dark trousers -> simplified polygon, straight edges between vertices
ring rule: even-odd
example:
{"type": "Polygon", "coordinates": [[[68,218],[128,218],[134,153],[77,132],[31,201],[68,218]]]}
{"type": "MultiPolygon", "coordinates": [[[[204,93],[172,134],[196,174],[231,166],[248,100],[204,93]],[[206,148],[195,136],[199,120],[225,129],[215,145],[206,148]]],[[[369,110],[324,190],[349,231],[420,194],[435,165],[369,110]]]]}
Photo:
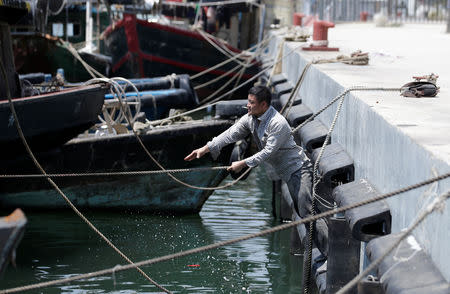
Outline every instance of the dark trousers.
{"type": "Polygon", "coordinates": [[[311,163],[309,160],[304,162],[303,166],[298,170],[292,174],[287,184],[290,194],[295,206],[295,208],[300,217],[304,218],[311,213],[311,204],[312,176],[313,168],[311,163]]]}

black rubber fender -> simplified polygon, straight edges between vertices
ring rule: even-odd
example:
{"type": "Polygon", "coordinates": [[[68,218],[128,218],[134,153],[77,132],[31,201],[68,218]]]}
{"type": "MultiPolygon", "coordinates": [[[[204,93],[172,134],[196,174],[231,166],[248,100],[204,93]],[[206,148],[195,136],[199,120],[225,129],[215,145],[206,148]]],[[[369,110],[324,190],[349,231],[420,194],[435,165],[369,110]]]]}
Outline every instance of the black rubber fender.
{"type": "MultiPolygon", "coordinates": [[[[378,266],[378,276],[382,277],[381,282],[386,294],[417,294],[421,293],[450,294],[450,285],[443,276],[430,257],[419,244],[415,241],[414,237],[410,235],[406,239],[402,241],[398,247],[385,258],[381,262],[378,266]],[[404,260],[401,262],[397,261],[404,260]]],[[[387,249],[395,242],[399,240],[401,233],[396,233],[377,238],[370,241],[365,249],[368,257],[372,261],[383,255],[387,249]]]]}
{"type": "MultiPolygon", "coordinates": [[[[391,216],[390,209],[386,201],[382,200],[349,210],[345,211],[345,217],[354,238],[361,241],[367,242],[373,239],[391,233],[391,216]]],[[[366,179],[359,179],[359,180],[336,187],[333,191],[332,197],[340,207],[360,202],[366,200],[371,199],[380,194],[366,179]]]]}
{"type": "Polygon", "coordinates": [[[291,127],[297,127],[307,119],[313,115],[313,113],[311,109],[305,105],[301,104],[292,107],[289,112],[287,116],[287,119],[291,127]]]}

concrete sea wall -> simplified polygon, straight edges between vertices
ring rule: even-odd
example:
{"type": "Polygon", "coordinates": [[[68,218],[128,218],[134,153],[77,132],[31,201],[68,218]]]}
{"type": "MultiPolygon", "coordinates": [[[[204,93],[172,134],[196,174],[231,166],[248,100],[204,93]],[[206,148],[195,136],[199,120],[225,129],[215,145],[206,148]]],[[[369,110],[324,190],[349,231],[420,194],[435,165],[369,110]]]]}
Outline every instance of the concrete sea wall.
{"type": "MultiPolygon", "coordinates": [[[[307,73],[297,97],[315,113],[348,87],[355,86],[378,87],[399,87],[412,80],[411,76],[435,73],[441,75],[437,83],[440,88],[440,94],[435,98],[407,98],[400,96],[398,92],[352,92],[347,96],[331,138],[332,142],[339,143],[354,160],[355,170],[355,179],[367,179],[382,193],[390,192],[425,180],[450,171],[450,63],[447,55],[450,50],[450,35],[444,33],[445,29],[444,25],[406,25],[402,27],[378,28],[370,24],[340,24],[329,31],[330,47],[340,47],[341,52],[314,52],[297,50],[282,60],[282,71],[294,86],[306,64],[311,60],[323,58],[333,58],[340,54],[350,55],[352,51],[360,49],[364,52],[369,52],[370,60],[368,66],[357,66],[338,63],[318,64],[311,66],[307,73]],[[409,42],[420,35],[422,42],[409,42]]],[[[448,201],[442,210],[431,215],[424,222],[413,234],[424,249],[431,257],[446,279],[450,281],[450,256],[447,251],[450,246],[450,202],[448,201]]],[[[419,189],[393,197],[387,200],[392,212],[392,233],[398,232],[410,225],[418,214],[437,196],[450,189],[450,178],[419,189]]],[[[331,125],[337,107],[337,103],[316,118],[328,127],[331,125]]],[[[275,36],[269,47],[269,55],[276,57],[278,46],[282,39],[281,31],[273,31],[269,33],[275,36]]],[[[285,42],[282,49],[285,54],[302,44],[296,42],[285,42]]]]}

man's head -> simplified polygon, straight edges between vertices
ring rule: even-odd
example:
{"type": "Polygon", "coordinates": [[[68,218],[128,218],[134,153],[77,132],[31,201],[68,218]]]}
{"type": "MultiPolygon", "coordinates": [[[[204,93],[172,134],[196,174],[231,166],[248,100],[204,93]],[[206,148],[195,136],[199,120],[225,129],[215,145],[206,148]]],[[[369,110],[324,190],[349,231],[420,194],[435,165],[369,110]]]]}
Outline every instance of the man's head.
{"type": "Polygon", "coordinates": [[[248,111],[248,114],[257,116],[258,117],[265,113],[265,112],[269,107],[271,103],[271,99],[272,95],[268,88],[263,86],[254,86],[249,90],[247,107],[248,111]]]}

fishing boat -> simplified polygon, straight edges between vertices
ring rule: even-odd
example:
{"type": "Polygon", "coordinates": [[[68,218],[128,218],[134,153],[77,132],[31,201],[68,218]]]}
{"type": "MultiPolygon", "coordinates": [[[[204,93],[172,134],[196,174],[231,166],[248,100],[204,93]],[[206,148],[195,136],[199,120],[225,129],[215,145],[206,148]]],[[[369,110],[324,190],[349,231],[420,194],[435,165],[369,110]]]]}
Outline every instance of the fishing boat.
{"type": "MultiPolygon", "coordinates": [[[[138,19],[135,14],[124,13],[122,19],[107,28],[103,34],[106,50],[112,58],[112,75],[130,78],[161,76],[173,73],[179,74],[184,73],[191,75],[196,74],[212,67],[230,58],[215,47],[219,47],[233,54],[240,54],[240,50],[232,47],[218,38],[210,38],[198,32],[162,23],[138,19]]],[[[234,61],[212,71],[195,80],[195,85],[209,81],[221,75],[227,74],[229,78],[239,74],[239,72],[228,72],[237,65],[234,61]]],[[[242,80],[247,80],[258,72],[258,64],[254,61],[250,61],[250,66],[242,75],[242,80]]],[[[198,92],[201,99],[225,83],[221,80],[212,84],[198,92]]],[[[248,89],[243,88],[241,93],[247,93],[248,89]]]]}
{"type": "Polygon", "coordinates": [[[2,275],[10,262],[15,263],[15,251],[21,240],[23,236],[27,220],[24,214],[21,209],[15,209],[14,212],[7,216],[0,218],[0,275],[2,275]]]}
{"type": "Polygon", "coordinates": [[[103,54],[103,44],[101,40],[93,40],[92,35],[105,29],[109,23],[108,13],[93,6],[86,15],[86,5],[67,4],[66,1],[37,1],[32,4],[34,13],[30,12],[19,20],[11,25],[11,33],[16,71],[20,74],[24,74],[36,72],[43,72],[55,74],[58,68],[64,69],[66,82],[81,82],[93,78],[77,57],[78,57],[105,76],[110,76],[111,58],[103,54]],[[93,16],[97,18],[96,23],[91,20],[93,16]],[[92,22],[92,28],[86,24],[90,21],[92,22]],[[90,39],[87,39],[89,33],[90,39]]]}
{"type": "MultiPolygon", "coordinates": [[[[119,84],[127,91],[125,95],[127,102],[133,102],[137,100],[140,104],[139,110],[145,114],[145,119],[152,120],[167,118],[171,109],[191,109],[199,105],[199,100],[196,92],[193,87],[188,75],[183,74],[181,75],[171,75],[162,77],[135,79],[128,80],[132,85],[119,80],[119,84]],[[136,91],[139,90],[139,97],[136,91]]],[[[107,94],[105,97],[105,103],[115,103],[111,100],[117,97],[113,94],[107,94]]]]}
{"type": "MultiPolygon", "coordinates": [[[[70,45],[58,37],[36,32],[14,32],[11,34],[13,47],[15,65],[18,73],[23,74],[43,71],[42,72],[55,74],[59,68],[64,69],[65,74],[64,78],[70,82],[79,82],[88,80],[92,77],[82,64],[69,49],[70,45]]],[[[111,58],[106,55],[98,53],[82,51],[76,51],[81,59],[92,67],[97,71],[105,76],[110,76],[111,58]]]]}
{"type": "MultiPolygon", "coordinates": [[[[189,213],[198,213],[214,190],[200,190],[187,187],[176,182],[165,173],[141,174],[98,176],[65,177],[54,179],[57,183],[77,207],[84,209],[107,210],[123,210],[180,214],[189,213]]],[[[110,135],[96,133],[76,138],[57,148],[36,154],[47,173],[121,172],[161,170],[146,154],[133,133],[110,135]]],[[[233,146],[224,149],[218,160],[213,162],[208,156],[193,162],[185,162],[183,158],[194,149],[203,146],[207,141],[232,125],[232,120],[210,120],[208,121],[194,121],[150,128],[139,136],[157,161],[166,169],[192,168],[228,165],[233,146]]],[[[42,178],[0,179],[0,207],[21,207],[25,209],[61,209],[69,207],[53,188],[42,178]]],[[[223,169],[214,170],[205,169],[200,171],[173,174],[180,180],[195,186],[210,187],[216,186],[229,174],[223,169]]],[[[26,155],[12,159],[1,160],[0,174],[35,173],[37,169],[26,155]]]]}
{"type": "Polygon", "coordinates": [[[0,158],[12,158],[17,155],[25,154],[25,149],[16,126],[10,103],[7,97],[12,96],[12,102],[17,115],[20,127],[32,150],[43,150],[57,146],[66,142],[91,126],[98,120],[98,115],[101,111],[104,103],[104,96],[109,89],[104,84],[88,85],[82,85],[68,89],[62,89],[59,79],[55,79],[47,85],[39,89],[19,79],[15,69],[10,31],[10,24],[14,24],[27,13],[26,4],[19,1],[16,5],[0,4],[0,17],[9,14],[16,16],[7,23],[0,22],[0,39],[1,64],[3,76],[0,85],[0,145],[2,149],[0,158]]]}
{"type": "MultiPolygon", "coordinates": [[[[103,84],[97,84],[65,89],[60,91],[27,97],[17,98],[12,100],[18,117],[20,126],[32,150],[43,150],[57,146],[64,143],[90,127],[96,123],[101,112],[104,102],[104,96],[109,89],[103,84]]],[[[18,133],[10,107],[8,100],[0,100],[0,143],[2,150],[0,157],[8,157],[26,152],[18,133]]]]}

